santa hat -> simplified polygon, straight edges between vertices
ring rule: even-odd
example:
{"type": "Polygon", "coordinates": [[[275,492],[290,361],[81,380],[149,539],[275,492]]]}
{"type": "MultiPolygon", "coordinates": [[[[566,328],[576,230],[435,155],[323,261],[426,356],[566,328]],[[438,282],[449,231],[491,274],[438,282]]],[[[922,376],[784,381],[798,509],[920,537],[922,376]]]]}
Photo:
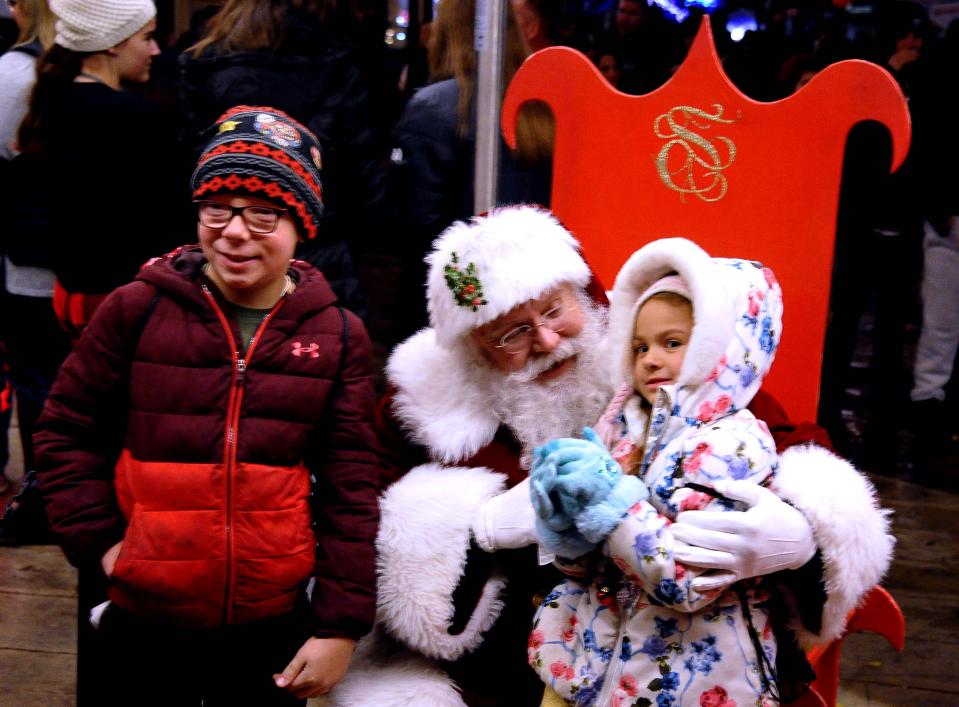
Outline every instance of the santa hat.
{"type": "Polygon", "coordinates": [[[464,335],[508,312],[518,305],[539,297],[549,290],[562,284],[569,284],[579,289],[587,287],[592,274],[580,254],[577,240],[545,209],[526,205],[498,208],[485,215],[454,223],[439,236],[426,260],[429,265],[427,284],[430,321],[440,345],[451,350],[464,335]]]}

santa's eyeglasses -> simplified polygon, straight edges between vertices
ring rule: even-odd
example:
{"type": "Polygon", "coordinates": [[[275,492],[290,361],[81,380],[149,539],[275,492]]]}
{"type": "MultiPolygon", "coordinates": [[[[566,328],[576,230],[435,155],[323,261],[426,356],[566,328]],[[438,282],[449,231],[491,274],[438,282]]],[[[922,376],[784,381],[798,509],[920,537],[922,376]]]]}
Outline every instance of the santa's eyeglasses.
{"type": "Polygon", "coordinates": [[[576,318],[574,313],[579,310],[575,303],[569,303],[563,295],[558,295],[538,318],[542,321],[525,323],[512,328],[500,337],[494,347],[510,355],[516,355],[528,350],[535,341],[538,327],[544,327],[556,333],[562,333],[576,318]]]}

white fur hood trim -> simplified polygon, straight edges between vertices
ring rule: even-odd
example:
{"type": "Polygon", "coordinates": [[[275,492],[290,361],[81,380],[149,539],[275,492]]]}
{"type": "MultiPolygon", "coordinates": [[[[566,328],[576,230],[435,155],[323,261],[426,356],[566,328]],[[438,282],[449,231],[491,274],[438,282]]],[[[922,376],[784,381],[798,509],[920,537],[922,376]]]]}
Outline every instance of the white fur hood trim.
{"type": "Polygon", "coordinates": [[[781,454],[779,470],[771,489],[801,511],[811,525],[816,543],[822,555],[827,599],[824,609],[821,633],[817,636],[803,630],[799,632],[803,645],[830,641],[840,636],[845,626],[847,614],[860,603],[866,592],[880,581],[890,566],[895,539],[890,532],[890,511],[880,508],[873,485],[849,463],[821,447],[813,445],[790,447],[781,454]]]}
{"type": "Polygon", "coordinates": [[[617,387],[624,382],[631,382],[633,365],[632,346],[636,302],[649,286],[671,271],[677,272],[686,282],[692,293],[695,325],[683,366],[681,382],[698,384],[706,378],[726,348],[737,316],[738,291],[708,254],[693,242],[680,238],[668,238],[651,242],[633,254],[617,274],[610,305],[608,346],[611,357],[612,384],[617,387]]]}
{"type": "Polygon", "coordinates": [[[470,542],[471,524],[481,504],[487,499],[505,490],[505,476],[483,468],[445,467],[435,464],[426,464],[415,468],[391,486],[382,497],[380,525],[377,541],[378,597],[378,623],[392,636],[427,657],[454,660],[480,644],[484,634],[498,618],[502,608],[501,591],[505,586],[505,579],[495,576],[487,581],[477,607],[462,633],[454,635],[447,632],[455,613],[452,595],[463,574],[470,542]]]}
{"type": "Polygon", "coordinates": [[[500,423],[490,409],[486,395],[471,384],[467,369],[469,357],[439,345],[433,329],[425,328],[395,348],[387,364],[387,378],[396,389],[393,401],[393,410],[403,427],[415,442],[427,448],[434,460],[450,464],[465,461],[493,440],[500,423]]]}

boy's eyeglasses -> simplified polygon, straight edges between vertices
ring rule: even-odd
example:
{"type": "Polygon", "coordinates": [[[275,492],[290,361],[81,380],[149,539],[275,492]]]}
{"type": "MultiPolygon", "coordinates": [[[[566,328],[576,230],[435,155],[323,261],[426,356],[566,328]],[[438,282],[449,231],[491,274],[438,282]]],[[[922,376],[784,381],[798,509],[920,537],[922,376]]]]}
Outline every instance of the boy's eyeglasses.
{"type": "Polygon", "coordinates": [[[259,235],[268,235],[274,232],[283,214],[288,213],[286,209],[253,205],[249,206],[236,207],[214,201],[196,201],[199,223],[205,227],[213,229],[224,229],[237,214],[241,216],[247,228],[251,233],[259,235]]]}
{"type": "Polygon", "coordinates": [[[525,323],[511,329],[501,336],[493,348],[502,349],[506,354],[516,355],[528,350],[536,337],[536,329],[543,326],[556,333],[561,333],[566,329],[574,318],[570,313],[576,311],[578,307],[569,304],[563,300],[555,301],[541,316],[542,321],[538,323],[525,323]]]}

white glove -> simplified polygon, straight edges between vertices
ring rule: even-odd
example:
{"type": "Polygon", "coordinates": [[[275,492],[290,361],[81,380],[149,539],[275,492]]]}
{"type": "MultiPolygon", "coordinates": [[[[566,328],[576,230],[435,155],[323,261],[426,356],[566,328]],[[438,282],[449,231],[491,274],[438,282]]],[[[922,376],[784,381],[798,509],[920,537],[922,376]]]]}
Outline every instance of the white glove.
{"type": "Polygon", "coordinates": [[[536,543],[538,539],[535,528],[535,513],[531,503],[529,478],[509,490],[490,498],[481,505],[473,521],[472,532],[477,545],[487,553],[502,549],[517,549],[536,543]]]}
{"type": "Polygon", "coordinates": [[[750,506],[746,511],[688,511],[680,513],[670,530],[675,540],[674,558],[683,564],[718,570],[701,575],[693,580],[692,588],[700,592],[723,588],[741,579],[765,575],[779,570],[800,568],[814,556],[816,549],[811,527],[801,512],[780,499],[771,491],[747,481],[725,480],[716,483],[715,489],[728,498],[744,502],[750,506]]]}

